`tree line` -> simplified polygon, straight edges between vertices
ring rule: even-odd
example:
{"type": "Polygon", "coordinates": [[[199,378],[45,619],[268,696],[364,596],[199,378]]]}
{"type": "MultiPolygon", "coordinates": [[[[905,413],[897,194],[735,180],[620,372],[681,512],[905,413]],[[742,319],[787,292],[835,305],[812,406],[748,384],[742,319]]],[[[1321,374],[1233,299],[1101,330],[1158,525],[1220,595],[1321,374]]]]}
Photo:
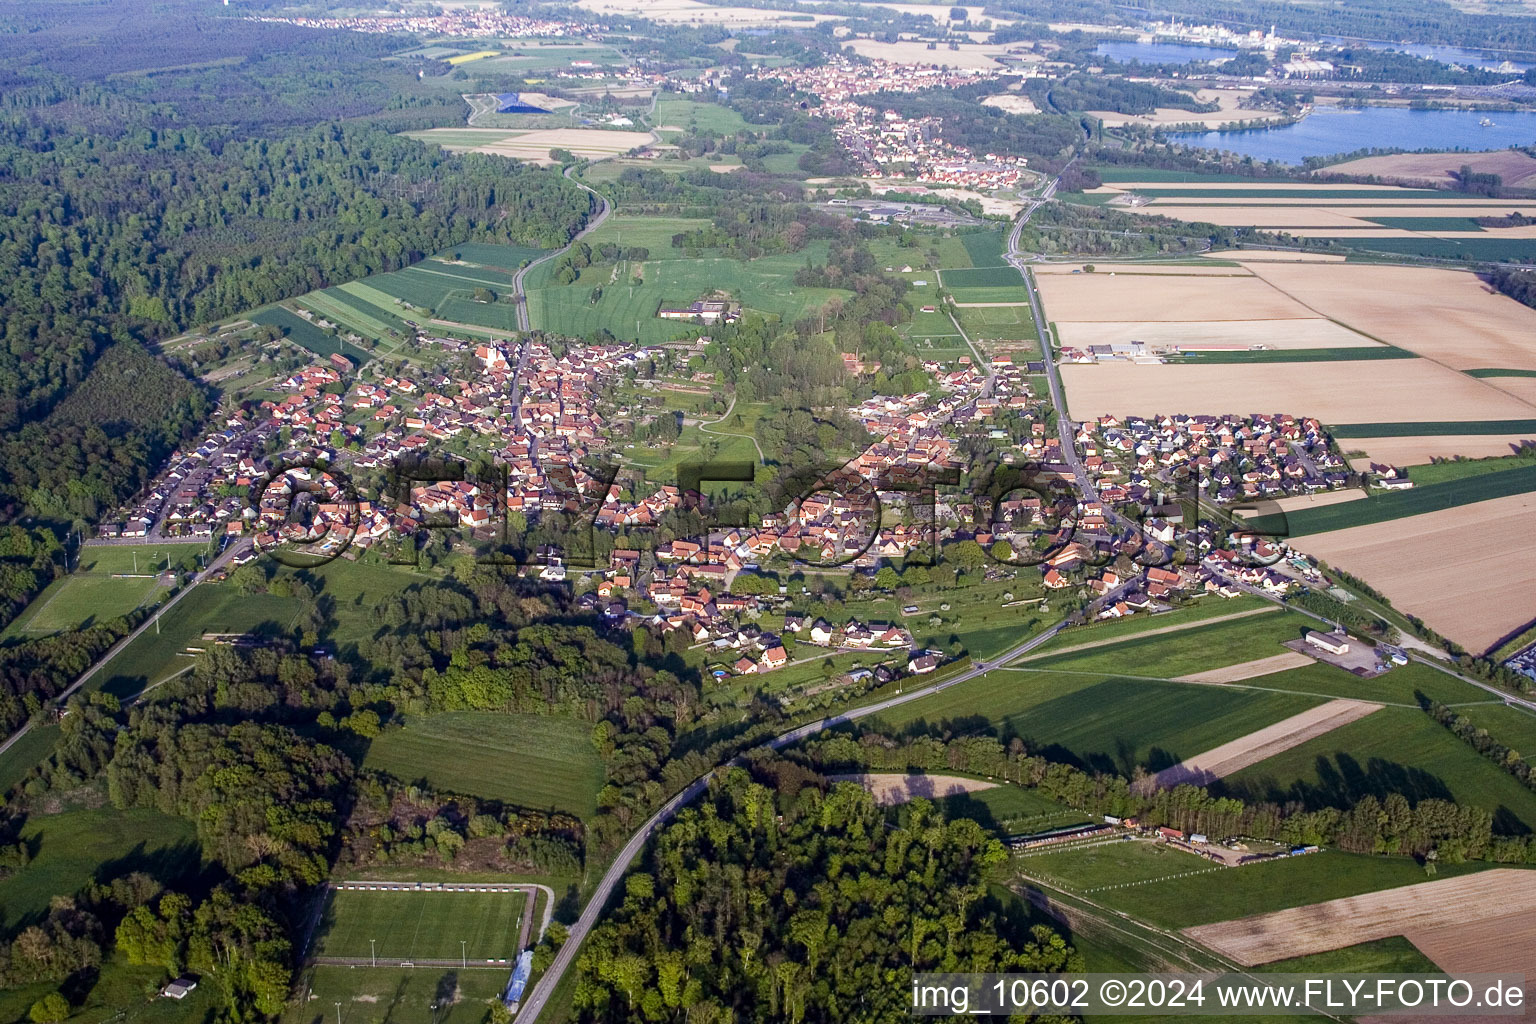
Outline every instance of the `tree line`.
{"type": "Polygon", "coordinates": [[[1478,859],[1507,863],[1536,863],[1536,840],[1526,835],[1494,834],[1494,814],[1484,809],[1433,797],[1412,802],[1402,793],[1368,794],[1346,807],[1308,807],[1299,803],[1248,802],[1232,796],[1217,796],[1204,787],[1186,784],[1170,788],[1153,787],[1142,768],[1132,778],[1105,772],[1093,772],[1034,753],[1017,736],[1006,744],[992,736],[967,736],[946,740],[923,734],[902,738],[861,730],[811,738],[793,754],[817,771],[961,771],[996,777],[1031,789],[1094,816],[1136,817],[1144,826],[1162,825],[1215,837],[1246,837],[1297,845],[1332,845],[1349,852],[1410,855],[1452,863],[1478,859]]]}

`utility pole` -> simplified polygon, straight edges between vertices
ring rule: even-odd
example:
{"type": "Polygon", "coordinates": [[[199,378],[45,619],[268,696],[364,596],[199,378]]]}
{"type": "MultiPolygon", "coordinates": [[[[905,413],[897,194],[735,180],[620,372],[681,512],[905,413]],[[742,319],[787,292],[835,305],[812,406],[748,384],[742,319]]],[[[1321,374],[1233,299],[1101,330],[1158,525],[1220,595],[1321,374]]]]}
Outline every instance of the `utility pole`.
{"type": "Polygon", "coordinates": [[[466,940],[461,940],[461,969],[467,968],[466,940]]]}
{"type": "Polygon", "coordinates": [[[338,1000],[335,1004],[337,1013],[337,1024],[341,1024],[341,1004],[338,1000]]]}
{"type": "Polygon", "coordinates": [[[370,941],[370,947],[372,966],[377,967],[376,956],[376,945],[375,947],[376,940],[371,938],[370,941]]]}

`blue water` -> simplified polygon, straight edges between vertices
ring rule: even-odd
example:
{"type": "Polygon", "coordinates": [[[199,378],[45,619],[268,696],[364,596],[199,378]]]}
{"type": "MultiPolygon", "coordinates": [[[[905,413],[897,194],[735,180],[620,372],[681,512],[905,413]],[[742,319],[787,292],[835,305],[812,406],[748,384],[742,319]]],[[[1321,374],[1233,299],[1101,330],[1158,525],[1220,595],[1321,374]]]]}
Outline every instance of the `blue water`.
{"type": "Polygon", "coordinates": [[[1232,152],[1257,159],[1297,164],[1307,157],[1351,152],[1368,147],[1409,149],[1492,150],[1536,143],[1536,112],[1489,112],[1372,107],[1360,109],[1319,108],[1298,123],[1269,129],[1169,133],[1168,139],[1184,144],[1232,152]],[[1496,123],[1493,127],[1481,127],[1478,122],[1485,116],[1496,123]]]}
{"type": "Polygon", "coordinates": [[[1224,61],[1236,55],[1234,50],[1197,45],[1169,43],[1143,43],[1131,41],[1112,41],[1098,44],[1094,52],[1123,63],[1134,61],[1149,64],[1182,64],[1198,61],[1224,61]]]}

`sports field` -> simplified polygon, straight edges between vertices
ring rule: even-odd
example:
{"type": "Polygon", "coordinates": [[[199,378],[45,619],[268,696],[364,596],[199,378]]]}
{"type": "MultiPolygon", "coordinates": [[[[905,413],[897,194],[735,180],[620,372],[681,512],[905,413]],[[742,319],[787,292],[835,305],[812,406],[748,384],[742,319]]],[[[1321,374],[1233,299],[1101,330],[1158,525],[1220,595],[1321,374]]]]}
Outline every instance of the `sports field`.
{"type": "Polygon", "coordinates": [[[316,966],[305,971],[301,983],[311,998],[307,1006],[291,1005],[280,1019],[286,1024],[333,1024],[339,1016],[342,1024],[484,1024],[488,1002],[501,995],[509,978],[509,970],[461,970],[457,968],[352,968],[341,966],[316,966]]]}
{"type": "Polygon", "coordinates": [[[519,920],[525,897],[520,891],[471,892],[463,891],[435,891],[407,892],[340,889],[332,891],[316,930],[312,948],[315,955],[333,957],[377,957],[402,960],[466,959],[469,963],[516,958],[519,920]]]}
{"type": "Polygon", "coordinates": [[[597,792],[602,783],[602,767],[592,742],[590,728],[575,720],[546,716],[459,712],[408,719],[403,728],[388,730],[373,741],[364,762],[366,767],[385,771],[407,781],[423,779],[435,787],[501,801],[526,808],[561,810],[584,818],[595,812],[597,792]]]}
{"type": "Polygon", "coordinates": [[[6,637],[49,634],[78,628],[88,623],[102,623],[127,614],[142,606],[152,603],[162,588],[154,577],[117,579],[106,575],[82,573],[59,579],[43,590],[29,605],[0,635],[6,637]]]}

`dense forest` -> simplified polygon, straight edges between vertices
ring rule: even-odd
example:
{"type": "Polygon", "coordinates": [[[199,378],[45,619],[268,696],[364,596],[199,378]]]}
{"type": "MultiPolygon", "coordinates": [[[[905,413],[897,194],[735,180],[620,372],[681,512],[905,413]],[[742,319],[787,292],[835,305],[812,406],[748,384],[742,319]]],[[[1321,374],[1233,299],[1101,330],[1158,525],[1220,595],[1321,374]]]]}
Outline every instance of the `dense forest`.
{"type": "Polygon", "coordinates": [[[0,297],[0,428],[11,435],[0,449],[0,516],[25,510],[59,520],[92,518],[142,485],[144,472],[205,419],[209,407],[202,392],[133,346],[327,284],[400,267],[455,242],[483,239],[543,247],[561,246],[585,223],[591,197],[556,173],[490,157],[449,155],[385,130],[457,120],[464,109],[456,90],[418,79],[411,63],[380,60],[410,40],[253,23],[187,0],[109,5],[43,2],[0,12],[0,63],[10,69],[0,94],[0,268],[8,283],[0,297]],[[108,351],[117,361],[82,385],[108,351]],[[76,389],[88,392],[72,403],[60,403],[76,389]]]}
{"type": "Polygon", "coordinates": [[[656,839],[642,868],[628,877],[622,902],[591,934],[578,957],[580,974],[573,1000],[580,1019],[594,1021],[686,1021],[713,1024],[734,1020],[809,1022],[892,1019],[909,1013],[911,977],[914,972],[1052,972],[1082,969],[1081,959],[1057,933],[1042,925],[1029,927],[1019,907],[1005,907],[987,892],[988,874],[1008,860],[1002,844],[970,819],[947,820],[937,806],[920,799],[889,816],[862,787],[847,783],[834,786],[759,761],[757,773],[778,783],[773,789],[754,780],[745,768],[733,768],[718,776],[700,805],[683,811],[656,839]]]}

